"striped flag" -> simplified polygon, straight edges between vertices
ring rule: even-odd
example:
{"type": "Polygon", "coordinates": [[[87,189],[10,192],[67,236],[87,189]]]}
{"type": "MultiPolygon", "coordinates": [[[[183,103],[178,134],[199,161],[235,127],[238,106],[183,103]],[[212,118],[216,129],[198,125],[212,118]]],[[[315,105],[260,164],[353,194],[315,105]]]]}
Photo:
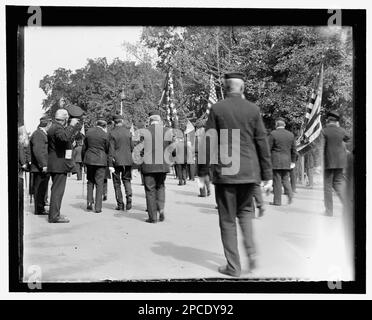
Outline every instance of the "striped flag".
{"type": "Polygon", "coordinates": [[[84,122],[81,128],[80,132],[84,137],[85,135],[85,125],[84,122]]]}
{"type": "Polygon", "coordinates": [[[323,64],[322,64],[317,88],[312,93],[311,98],[306,110],[305,121],[302,130],[301,134],[296,143],[298,152],[303,153],[307,152],[310,148],[311,143],[320,135],[322,128],[320,116],[322,95],[323,89],[323,64]]]}
{"type": "Polygon", "coordinates": [[[206,111],[207,115],[208,115],[213,104],[214,104],[217,102],[217,98],[215,86],[215,81],[213,76],[211,73],[210,80],[210,88],[208,102],[207,110],[206,111]]]}
{"type": "Polygon", "coordinates": [[[167,74],[164,82],[163,89],[160,101],[159,102],[159,108],[161,105],[165,105],[166,107],[167,120],[169,127],[173,124],[178,122],[178,117],[174,102],[174,90],[172,74],[172,69],[170,68],[167,74]]]}

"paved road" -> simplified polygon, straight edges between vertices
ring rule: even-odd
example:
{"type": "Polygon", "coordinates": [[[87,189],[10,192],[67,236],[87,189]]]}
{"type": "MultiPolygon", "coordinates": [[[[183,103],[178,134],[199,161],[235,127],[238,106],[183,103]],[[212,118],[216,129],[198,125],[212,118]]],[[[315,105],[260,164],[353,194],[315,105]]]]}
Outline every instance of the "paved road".
{"type": "MultiPolygon", "coordinates": [[[[168,176],[166,183],[166,221],[156,224],[150,224],[143,222],[146,218],[144,191],[138,176],[133,180],[134,202],[133,209],[129,212],[116,212],[113,187],[110,179],[108,200],[103,203],[103,211],[100,215],[85,211],[86,202],[82,192],[82,183],[73,176],[68,179],[61,212],[72,221],[68,224],[48,224],[45,216],[34,216],[27,197],[25,200],[24,257],[25,276],[30,265],[37,265],[41,267],[43,281],[83,281],[101,280],[214,278],[223,276],[217,272],[218,266],[225,264],[218,223],[218,215],[215,209],[214,196],[207,198],[198,198],[196,182],[190,182],[185,186],[179,186],[173,176],[168,176]]],[[[266,214],[263,218],[254,220],[254,236],[258,251],[258,268],[249,274],[246,270],[246,261],[242,254],[243,278],[294,278],[314,280],[329,279],[334,272],[341,272],[343,279],[349,279],[350,275],[345,266],[343,257],[344,247],[342,232],[341,206],[337,199],[335,206],[335,217],[323,217],[323,195],[320,186],[313,189],[299,188],[292,206],[273,207],[268,205],[266,214]]],[[[273,198],[264,196],[266,204],[273,198]]]]}

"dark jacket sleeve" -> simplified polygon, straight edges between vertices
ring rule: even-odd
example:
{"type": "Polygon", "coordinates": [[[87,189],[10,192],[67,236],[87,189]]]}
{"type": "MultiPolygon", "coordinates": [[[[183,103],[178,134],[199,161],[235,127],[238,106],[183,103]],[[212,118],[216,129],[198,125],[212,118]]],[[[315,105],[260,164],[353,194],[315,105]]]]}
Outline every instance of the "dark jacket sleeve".
{"type": "Polygon", "coordinates": [[[293,138],[292,144],[291,147],[291,162],[294,163],[295,163],[298,157],[297,154],[295,139],[293,138]]]}
{"type": "Polygon", "coordinates": [[[350,135],[345,131],[347,130],[344,130],[344,134],[343,141],[345,142],[349,142],[350,140],[350,135]]]}
{"type": "Polygon", "coordinates": [[[271,156],[270,149],[266,133],[266,130],[261,116],[258,112],[256,119],[256,124],[254,132],[254,141],[256,146],[257,154],[260,166],[261,172],[261,179],[265,181],[272,179],[272,171],[271,156]]]}
{"type": "Polygon", "coordinates": [[[81,154],[82,158],[82,161],[84,164],[85,160],[84,162],[85,158],[85,154],[87,150],[87,138],[85,137],[83,142],[81,154]]]}

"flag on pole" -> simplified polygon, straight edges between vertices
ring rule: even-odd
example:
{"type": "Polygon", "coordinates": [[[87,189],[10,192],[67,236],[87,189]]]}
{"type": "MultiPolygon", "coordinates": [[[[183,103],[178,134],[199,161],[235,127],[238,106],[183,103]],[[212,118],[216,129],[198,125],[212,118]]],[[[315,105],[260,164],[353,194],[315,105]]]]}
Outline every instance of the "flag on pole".
{"type": "Polygon", "coordinates": [[[164,105],[166,106],[167,120],[169,126],[173,126],[171,125],[178,122],[178,117],[176,108],[174,102],[174,90],[172,74],[172,69],[170,68],[167,74],[165,79],[162,93],[161,98],[159,102],[159,106],[164,105]]]}
{"type": "Polygon", "coordinates": [[[304,153],[309,150],[312,142],[320,135],[322,128],[320,116],[322,95],[323,89],[323,65],[322,63],[320,72],[319,81],[316,90],[313,90],[311,97],[306,110],[305,121],[303,126],[301,130],[302,131],[300,136],[296,142],[297,146],[297,152],[304,153]]]}
{"type": "Polygon", "coordinates": [[[188,134],[195,130],[195,128],[192,123],[188,120],[187,121],[185,132],[185,134],[188,134]]]}
{"type": "Polygon", "coordinates": [[[84,137],[85,135],[85,125],[84,122],[81,128],[80,132],[84,137]]]}
{"type": "Polygon", "coordinates": [[[217,98],[215,86],[215,81],[213,76],[211,73],[210,80],[210,88],[208,102],[207,110],[206,111],[207,115],[208,115],[213,104],[214,104],[217,102],[217,98]]]}

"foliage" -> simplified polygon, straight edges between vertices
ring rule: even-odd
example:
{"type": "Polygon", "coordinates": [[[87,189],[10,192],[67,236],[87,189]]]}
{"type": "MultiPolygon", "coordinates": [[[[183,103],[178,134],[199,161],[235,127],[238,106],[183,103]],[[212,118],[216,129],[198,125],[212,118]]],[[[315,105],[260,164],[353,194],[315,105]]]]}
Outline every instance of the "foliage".
{"type": "Polygon", "coordinates": [[[127,121],[136,123],[138,120],[146,118],[149,111],[157,107],[157,103],[160,98],[162,87],[162,82],[161,75],[147,63],[135,64],[135,62],[122,61],[116,58],[111,64],[108,64],[106,58],[100,58],[95,60],[89,59],[86,66],[73,72],[61,68],[56,70],[52,76],[46,75],[40,82],[40,86],[47,96],[43,103],[43,107],[51,116],[59,106],[59,101],[62,96],[65,99],[67,104],[72,104],[77,105],[87,112],[85,121],[89,127],[98,115],[103,115],[110,119],[114,114],[120,113],[121,101],[121,93],[124,92],[123,107],[123,114],[127,121]]]}
{"type": "MultiPolygon", "coordinates": [[[[156,48],[159,57],[158,66],[165,73],[170,65],[174,70],[176,83],[181,82],[176,88],[179,98],[176,102],[178,108],[196,118],[200,117],[206,108],[209,89],[209,77],[211,73],[220,80],[225,72],[238,71],[245,73],[245,95],[247,99],[257,103],[260,107],[267,126],[272,129],[276,116],[285,117],[291,130],[298,131],[304,118],[305,108],[312,90],[315,87],[322,60],[325,69],[322,109],[323,113],[336,109],[343,113],[346,127],[351,128],[352,118],[352,54],[351,29],[334,27],[215,27],[189,27],[185,28],[163,27],[150,27],[144,29],[141,41],[150,48],[156,48]]],[[[216,87],[219,98],[223,97],[223,91],[219,80],[216,87]]]]}

